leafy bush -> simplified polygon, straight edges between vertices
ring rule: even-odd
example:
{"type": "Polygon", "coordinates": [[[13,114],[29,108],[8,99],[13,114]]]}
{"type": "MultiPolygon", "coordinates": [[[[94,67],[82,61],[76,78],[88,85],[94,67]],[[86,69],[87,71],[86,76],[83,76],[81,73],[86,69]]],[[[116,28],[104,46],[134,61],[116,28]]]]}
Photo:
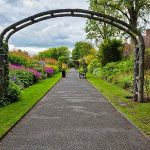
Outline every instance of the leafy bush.
{"type": "MultiPolygon", "coordinates": [[[[11,71],[10,77],[12,73],[13,77],[12,76],[13,81],[15,79],[19,79],[20,81],[23,85],[23,87],[27,87],[38,81],[41,77],[41,73],[40,73],[34,69],[32,68],[26,68],[22,66],[14,65],[10,65],[10,71],[11,69],[10,73],[11,71]]],[[[15,81],[18,82],[18,81],[19,80],[15,81]]]]}
{"type": "Polygon", "coordinates": [[[128,74],[124,73],[126,74],[122,74],[118,76],[113,79],[113,83],[114,83],[125,89],[132,90],[133,86],[133,75],[132,74],[128,74]]]}
{"type": "Polygon", "coordinates": [[[101,61],[102,66],[105,66],[107,63],[114,62],[121,60],[123,57],[123,45],[121,40],[113,39],[114,40],[109,39],[105,39],[107,40],[103,40],[105,41],[100,45],[98,55],[99,53],[99,57],[101,61]]]}
{"type": "Polygon", "coordinates": [[[8,92],[6,96],[8,102],[11,103],[15,102],[19,100],[20,100],[21,95],[21,91],[19,86],[12,82],[10,82],[9,85],[8,92]]]}
{"type": "Polygon", "coordinates": [[[28,87],[33,84],[33,77],[32,73],[26,70],[16,70],[15,73],[16,71],[16,75],[24,85],[25,88],[28,87]]]}
{"type": "Polygon", "coordinates": [[[94,59],[88,66],[88,71],[89,73],[93,73],[94,69],[95,69],[101,66],[101,65],[97,59],[94,59]]]}
{"type": "Polygon", "coordinates": [[[102,78],[103,79],[108,81],[109,82],[114,82],[112,83],[116,84],[125,89],[130,89],[128,90],[132,89],[133,85],[133,77],[132,73],[133,67],[133,61],[130,57],[130,59],[128,59],[118,62],[112,62],[107,64],[103,67],[96,68],[93,70],[93,74],[102,78]]]}
{"type": "Polygon", "coordinates": [[[150,60],[149,62],[150,58],[150,49],[146,49],[145,54],[145,67],[146,69],[150,69],[150,60]]]}
{"type": "Polygon", "coordinates": [[[11,82],[19,86],[21,88],[19,89],[24,89],[24,85],[21,81],[16,75],[16,71],[14,71],[10,69],[9,73],[9,77],[10,81],[11,82]]]}
{"type": "Polygon", "coordinates": [[[101,75],[102,73],[102,68],[96,68],[95,70],[94,68],[93,74],[96,76],[103,76],[101,75]]]}
{"type": "Polygon", "coordinates": [[[9,54],[9,60],[11,64],[15,64],[20,65],[27,66],[31,64],[32,64],[33,60],[29,54],[25,51],[17,50],[12,50],[14,51],[10,51],[9,54]]]}
{"type": "Polygon", "coordinates": [[[15,64],[27,66],[27,60],[25,58],[18,55],[14,53],[9,53],[9,61],[11,64],[15,64]]]}
{"type": "Polygon", "coordinates": [[[108,63],[106,66],[102,67],[102,70],[101,77],[106,80],[111,82],[114,77],[119,75],[120,74],[124,73],[128,73],[132,72],[133,68],[133,60],[131,59],[127,59],[119,62],[116,62],[108,63]]]}

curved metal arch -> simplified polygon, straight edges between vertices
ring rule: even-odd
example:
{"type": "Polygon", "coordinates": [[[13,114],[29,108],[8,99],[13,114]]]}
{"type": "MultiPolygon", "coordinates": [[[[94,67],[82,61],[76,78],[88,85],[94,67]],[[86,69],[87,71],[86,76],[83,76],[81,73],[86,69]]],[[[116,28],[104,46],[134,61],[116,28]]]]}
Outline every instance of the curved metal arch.
{"type": "MultiPolygon", "coordinates": [[[[87,10],[81,9],[58,9],[56,10],[51,10],[44,12],[39,13],[24,19],[15,23],[4,29],[0,35],[0,47],[3,48],[4,44],[4,42],[8,42],[10,37],[15,33],[20,30],[26,27],[39,22],[45,20],[53,18],[62,17],[81,17],[96,20],[102,22],[104,22],[113,26],[114,26],[127,33],[131,36],[135,43],[138,48],[135,50],[135,54],[134,79],[134,86],[135,84],[134,92],[134,96],[136,101],[137,97],[139,102],[143,102],[144,91],[143,86],[144,88],[144,52],[145,48],[144,44],[144,40],[141,33],[136,29],[127,23],[126,23],[123,21],[113,17],[105,14],[87,10]]],[[[7,69],[4,69],[5,71],[6,76],[8,76],[8,74],[7,69]]],[[[5,67],[7,64],[5,60],[4,59],[3,63],[5,67]]]]}
{"type": "Polygon", "coordinates": [[[9,39],[14,33],[15,33],[20,30],[26,27],[31,25],[42,21],[45,20],[53,18],[62,17],[81,17],[96,20],[98,21],[107,23],[114,26],[127,33],[134,39],[135,39],[136,44],[137,42],[135,35],[138,32],[134,29],[128,24],[120,20],[102,13],[100,13],[92,11],[81,9],[58,9],[56,10],[51,10],[44,12],[39,13],[24,19],[13,24],[3,30],[0,36],[0,39],[1,41],[6,40],[7,43],[9,39]]]}

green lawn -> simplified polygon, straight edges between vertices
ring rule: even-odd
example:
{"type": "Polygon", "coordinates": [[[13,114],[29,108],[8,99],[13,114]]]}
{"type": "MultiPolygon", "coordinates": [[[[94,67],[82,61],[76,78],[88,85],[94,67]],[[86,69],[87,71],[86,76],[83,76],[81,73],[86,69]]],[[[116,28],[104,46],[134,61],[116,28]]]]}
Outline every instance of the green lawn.
{"type": "Polygon", "coordinates": [[[129,92],[121,88],[114,85],[96,77],[94,75],[88,74],[87,76],[87,80],[98,90],[102,93],[102,95],[106,97],[109,102],[113,105],[121,112],[138,127],[145,133],[149,136],[150,136],[150,103],[136,103],[124,97],[128,96],[132,96],[133,95],[129,92]]]}
{"type": "Polygon", "coordinates": [[[36,84],[27,88],[22,92],[22,96],[21,100],[15,103],[14,103],[2,108],[0,108],[0,138],[18,121],[35,103],[41,99],[44,94],[56,84],[61,77],[61,73],[57,74],[53,77],[43,80],[40,81],[36,84]]]}

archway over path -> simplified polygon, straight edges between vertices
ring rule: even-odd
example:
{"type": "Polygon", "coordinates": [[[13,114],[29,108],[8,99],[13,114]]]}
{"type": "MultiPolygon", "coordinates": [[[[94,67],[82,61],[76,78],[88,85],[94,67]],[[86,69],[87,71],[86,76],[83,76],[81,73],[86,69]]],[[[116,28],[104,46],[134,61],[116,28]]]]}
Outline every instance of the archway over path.
{"type": "Polygon", "coordinates": [[[134,41],[134,43],[136,46],[135,51],[134,72],[134,100],[136,101],[143,102],[144,100],[144,56],[145,46],[143,37],[140,31],[136,29],[127,23],[123,21],[108,15],[101,13],[99,13],[92,11],[81,9],[58,9],[56,10],[51,10],[44,12],[39,13],[24,19],[15,23],[4,29],[0,35],[0,101],[6,101],[5,96],[8,90],[9,80],[9,76],[8,78],[9,73],[8,62],[8,43],[9,39],[13,34],[26,27],[44,20],[60,17],[79,17],[96,20],[102,22],[104,22],[113,26],[114,26],[130,35],[134,41]]]}

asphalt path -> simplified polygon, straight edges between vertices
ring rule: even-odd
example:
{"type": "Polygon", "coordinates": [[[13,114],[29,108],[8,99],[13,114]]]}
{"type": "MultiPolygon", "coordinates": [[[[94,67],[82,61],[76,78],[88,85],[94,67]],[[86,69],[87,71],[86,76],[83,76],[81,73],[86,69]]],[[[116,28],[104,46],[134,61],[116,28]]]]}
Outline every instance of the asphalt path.
{"type": "Polygon", "coordinates": [[[150,141],[140,133],[135,126],[134,126],[117,111],[89,82],[83,79],[79,79],[77,71],[72,69],[67,75],[67,77],[60,80],[36,106],[3,138],[0,143],[0,150],[150,150],[150,141]]]}

